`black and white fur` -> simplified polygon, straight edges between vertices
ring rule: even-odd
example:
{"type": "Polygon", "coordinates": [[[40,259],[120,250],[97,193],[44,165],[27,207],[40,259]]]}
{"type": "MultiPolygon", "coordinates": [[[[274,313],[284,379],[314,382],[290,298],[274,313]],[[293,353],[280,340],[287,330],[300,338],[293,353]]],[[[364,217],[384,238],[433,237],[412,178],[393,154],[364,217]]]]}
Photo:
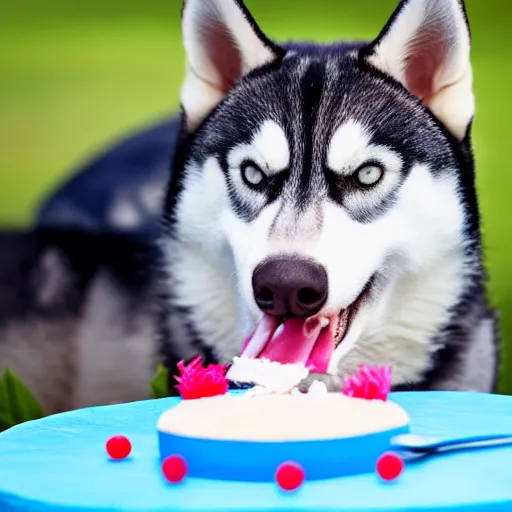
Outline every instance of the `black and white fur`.
{"type": "Polygon", "coordinates": [[[181,24],[188,65],[181,96],[182,128],[166,200],[159,281],[161,286],[160,333],[168,366],[201,352],[211,359],[229,363],[261,316],[251,289],[251,274],[260,263],[272,255],[308,257],[324,266],[329,278],[329,298],[321,313],[337,312],[350,306],[371,278],[372,291],[333,356],[327,380],[335,380],[362,364],[391,364],[395,389],[437,389],[494,391],[497,377],[496,323],[486,299],[479,215],[470,135],[475,106],[470,59],[470,34],[464,6],[460,0],[403,0],[379,36],[372,43],[339,43],[328,45],[300,43],[278,45],[263,34],[241,0],[185,0],[181,24]],[[364,187],[357,180],[357,170],[374,165],[384,172],[375,186],[364,187]],[[251,167],[248,183],[242,172],[246,161],[255,162],[260,170],[251,167]]]}
{"type": "Polygon", "coordinates": [[[7,368],[16,374],[32,392],[47,415],[78,408],[147,399],[151,398],[150,387],[158,363],[159,351],[156,343],[153,283],[151,264],[155,257],[154,240],[146,234],[87,233],[80,230],[38,228],[29,230],[19,230],[0,233],[0,378],[7,368]]]}

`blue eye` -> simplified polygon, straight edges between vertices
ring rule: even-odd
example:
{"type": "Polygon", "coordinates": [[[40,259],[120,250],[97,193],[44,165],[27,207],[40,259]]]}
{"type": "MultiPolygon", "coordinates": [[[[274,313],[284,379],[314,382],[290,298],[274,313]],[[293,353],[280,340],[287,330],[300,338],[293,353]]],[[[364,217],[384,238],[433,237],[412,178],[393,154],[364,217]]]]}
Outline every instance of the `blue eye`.
{"type": "Polygon", "coordinates": [[[370,186],[374,185],[380,181],[384,173],[383,169],[376,165],[368,165],[360,168],[356,173],[357,179],[361,185],[366,186],[370,186]]]}
{"type": "Polygon", "coordinates": [[[260,185],[264,181],[266,177],[262,170],[253,162],[250,161],[243,164],[241,170],[243,179],[249,186],[254,187],[260,185]]]}

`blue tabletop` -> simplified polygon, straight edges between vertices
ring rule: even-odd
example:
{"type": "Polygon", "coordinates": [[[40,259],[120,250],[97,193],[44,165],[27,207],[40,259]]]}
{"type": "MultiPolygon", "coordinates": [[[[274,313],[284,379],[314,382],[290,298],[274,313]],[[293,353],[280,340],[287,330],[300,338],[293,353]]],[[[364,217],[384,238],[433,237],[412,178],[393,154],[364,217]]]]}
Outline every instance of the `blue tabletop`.
{"type": "MultiPolygon", "coordinates": [[[[392,483],[381,482],[375,473],[307,483],[295,494],[283,494],[274,484],[212,481],[189,478],[179,485],[169,485],[162,477],[159,467],[156,422],[162,412],[177,402],[173,398],[73,411],[20,425],[0,435],[0,512],[65,511],[136,511],[140,512],[221,511],[359,511],[512,511],[512,446],[439,455],[407,467],[399,479],[392,483]],[[132,441],[133,449],[129,458],[119,462],[112,461],[106,456],[105,443],[109,436],[124,434],[132,441]]],[[[391,399],[402,405],[411,417],[411,431],[425,435],[478,434],[512,432],[512,397],[466,393],[425,392],[392,394],[391,399]]]]}

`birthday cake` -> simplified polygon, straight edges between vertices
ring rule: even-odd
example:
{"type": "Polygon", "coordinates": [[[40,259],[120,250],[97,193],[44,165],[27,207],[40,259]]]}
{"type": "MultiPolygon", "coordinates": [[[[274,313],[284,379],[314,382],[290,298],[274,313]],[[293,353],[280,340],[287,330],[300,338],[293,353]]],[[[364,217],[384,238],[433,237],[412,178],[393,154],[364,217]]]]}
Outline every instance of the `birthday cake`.
{"type": "Polygon", "coordinates": [[[287,490],[298,487],[305,479],[312,481],[378,471],[384,478],[397,477],[401,469],[400,461],[389,453],[392,437],[409,431],[409,418],[401,407],[387,399],[390,386],[390,369],[363,367],[345,382],[342,390],[330,393],[321,382],[314,382],[307,393],[299,392],[297,385],[308,371],[298,365],[287,365],[259,359],[236,358],[226,376],[222,367],[215,365],[202,368],[198,359],[186,367],[181,363],[178,388],[184,400],[160,416],[157,426],[163,474],[171,481],[182,481],[184,477],[231,481],[264,482],[276,481],[279,486],[287,490]],[[228,377],[252,383],[252,388],[240,394],[227,394],[228,377]],[[390,475],[390,464],[397,469],[390,475]]]}

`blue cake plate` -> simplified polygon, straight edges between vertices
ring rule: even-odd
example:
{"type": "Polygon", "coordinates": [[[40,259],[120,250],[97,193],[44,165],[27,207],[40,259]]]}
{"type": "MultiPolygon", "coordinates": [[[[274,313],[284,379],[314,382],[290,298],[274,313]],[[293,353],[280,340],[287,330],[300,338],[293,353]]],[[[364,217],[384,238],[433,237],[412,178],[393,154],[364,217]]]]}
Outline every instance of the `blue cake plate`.
{"type": "MultiPolygon", "coordinates": [[[[394,482],[383,482],[374,472],[331,479],[307,481],[296,493],[284,493],[273,483],[211,480],[189,477],[179,484],[168,484],[161,474],[157,431],[156,426],[160,414],[177,403],[177,399],[164,399],[73,411],[20,425],[0,434],[0,512],[7,512],[143,512],[220,512],[295,511],[320,512],[435,511],[512,512],[512,445],[477,450],[457,451],[422,459],[407,466],[404,473],[394,482]],[[105,451],[105,442],[110,436],[125,434],[134,447],[129,458],[121,461],[111,461],[105,451]]],[[[512,397],[471,393],[425,392],[392,394],[390,398],[403,407],[411,417],[411,432],[426,436],[486,435],[501,431],[512,431],[512,397]]]]}
{"type": "Polygon", "coordinates": [[[300,465],[309,480],[317,480],[366,473],[374,470],[377,459],[390,448],[390,441],[394,436],[408,432],[410,427],[405,426],[380,433],[375,433],[351,438],[327,440],[278,442],[254,442],[198,439],[162,432],[158,433],[161,460],[173,455],[179,455],[187,461],[189,475],[199,478],[209,478],[217,480],[263,482],[272,482],[277,469],[283,463],[291,461],[300,465]]]}

